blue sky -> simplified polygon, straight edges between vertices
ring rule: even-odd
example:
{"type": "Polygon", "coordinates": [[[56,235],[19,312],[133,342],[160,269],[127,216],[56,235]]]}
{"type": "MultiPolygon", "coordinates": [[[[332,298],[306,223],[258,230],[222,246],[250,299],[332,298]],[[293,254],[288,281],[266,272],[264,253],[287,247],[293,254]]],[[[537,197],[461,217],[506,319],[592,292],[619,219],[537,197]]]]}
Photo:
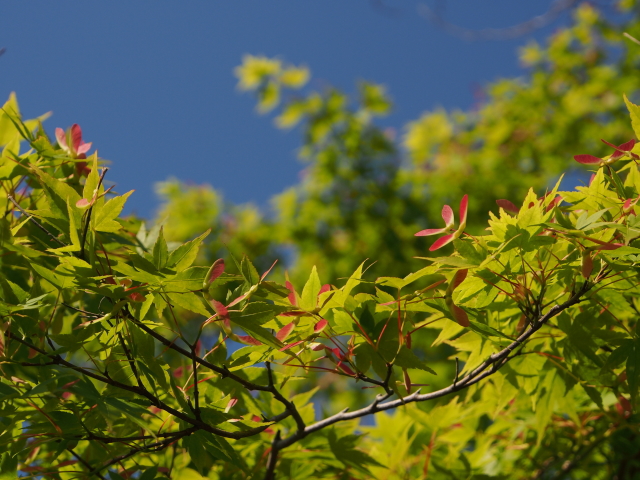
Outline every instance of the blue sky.
{"type": "MultiPolygon", "coordinates": [[[[436,107],[469,109],[477,101],[473,92],[497,78],[524,75],[517,61],[517,48],[534,38],[541,40],[568,20],[566,14],[551,26],[513,41],[466,42],[444,32],[417,13],[420,2],[387,0],[390,11],[369,0],[227,1],[192,0],[187,2],[153,1],[149,0],[97,2],[31,0],[27,2],[5,0],[0,6],[0,46],[8,49],[0,59],[0,97],[4,99],[15,90],[25,118],[51,111],[55,114],[44,124],[48,131],[80,123],[86,141],[92,141],[101,157],[114,161],[108,176],[120,192],[137,189],[129,201],[129,210],[150,218],[159,204],[152,185],[173,176],[186,181],[211,184],[234,203],[254,202],[267,208],[270,196],[297,182],[302,165],[296,160],[299,133],[278,131],[269,118],[257,115],[252,96],[237,90],[233,70],[245,53],[278,56],[289,62],[309,65],[317,87],[331,83],[352,93],[359,78],[385,84],[396,106],[387,123],[401,132],[405,123],[436,107]]],[[[447,0],[445,15],[451,21],[469,28],[504,27],[545,12],[551,1],[475,0],[447,0]]]]}

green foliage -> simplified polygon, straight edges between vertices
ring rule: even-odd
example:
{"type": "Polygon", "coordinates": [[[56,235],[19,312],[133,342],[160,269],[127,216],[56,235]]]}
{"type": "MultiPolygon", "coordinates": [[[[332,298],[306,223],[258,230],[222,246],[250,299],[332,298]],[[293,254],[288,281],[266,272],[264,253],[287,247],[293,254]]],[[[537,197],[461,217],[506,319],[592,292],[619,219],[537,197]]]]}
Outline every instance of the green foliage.
{"type": "MultiPolygon", "coordinates": [[[[256,93],[260,112],[277,110],[276,125],[302,130],[301,158],[309,164],[303,181],[274,199],[275,217],[267,218],[253,206],[230,206],[209,186],[188,187],[173,179],[158,187],[165,201],[155,227],[120,215],[130,192],[116,197],[103,187],[107,170],[75,125],[50,140],[37,120],[22,121],[14,94],[0,114],[0,181],[5,192],[0,232],[0,477],[185,479],[312,478],[388,479],[635,478],[639,471],[640,340],[638,266],[640,259],[640,171],[638,165],[638,116],[636,85],[637,55],[615,53],[623,30],[640,37],[636,22],[612,26],[585,4],[576,10],[574,25],[553,35],[547,47],[528,45],[521,56],[532,68],[527,81],[500,81],[489,88],[487,102],[473,113],[437,111],[409,124],[400,143],[375,122],[392,107],[382,86],[360,83],[357,102],[335,88],[288,95],[308,83],[309,70],[262,57],[246,57],[236,72],[242,89],[256,93]],[[589,184],[564,190],[549,181],[565,170],[595,171],[589,184]],[[295,264],[272,264],[292,248],[295,264]],[[431,242],[414,235],[439,235],[431,242]]],[[[619,4],[636,14],[634,1],[619,4]]]]}
{"type": "MultiPolygon", "coordinates": [[[[87,159],[79,125],[57,133],[58,144],[13,114],[1,134],[14,147],[3,149],[1,182],[8,196],[0,201],[7,212],[1,224],[0,327],[0,476],[30,475],[60,478],[176,478],[180,479],[309,478],[560,478],[571,471],[575,478],[610,478],[622,471],[630,479],[638,467],[627,458],[637,456],[640,379],[638,288],[640,172],[634,146],[599,159],[590,185],[563,192],[557,186],[541,198],[530,189],[518,206],[492,214],[484,234],[473,234],[466,225],[480,221],[466,216],[467,197],[462,198],[459,223],[444,209],[445,229],[435,231],[452,237],[453,252],[425,258],[427,265],[403,276],[371,276],[363,262],[345,279],[323,284],[328,263],[310,267],[304,281],[288,278],[283,284],[269,280],[270,270],[257,269],[248,257],[232,258],[233,269],[220,259],[210,267],[195,264],[210,230],[185,243],[167,242],[163,226],[148,230],[140,221],[119,216],[129,193],[115,197],[103,187],[106,171],[95,153],[87,159]],[[375,426],[360,425],[360,419],[375,415],[375,426]],[[30,150],[19,154],[20,137],[30,150]]],[[[363,126],[362,115],[345,114],[344,129],[363,126]]],[[[365,103],[380,108],[380,90],[374,88],[365,103]]],[[[471,212],[476,197],[468,197],[471,212]]]]}
{"type": "MultiPolygon", "coordinates": [[[[237,255],[246,253],[266,268],[274,260],[291,258],[282,251],[292,251],[295,262],[284,262],[292,278],[302,281],[312,265],[324,264],[329,278],[347,277],[365,258],[376,259],[375,269],[382,275],[402,276],[416,256],[424,255],[426,240],[412,237],[416,231],[439,226],[442,205],[458,201],[466,192],[475,196],[469,207],[469,231],[476,233],[484,229],[488,210],[497,213],[496,199],[520,199],[531,187],[541,195],[565,170],[573,180],[577,176],[572,156],[587,151],[599,157],[611,153],[600,137],[618,145],[633,136],[622,94],[637,102],[638,46],[622,37],[622,31],[640,38],[635,1],[619,5],[627,13],[623,24],[610,23],[585,1],[575,10],[573,26],[556,31],[544,46],[532,43],[522,49],[521,60],[529,69],[525,78],[497,81],[487,87],[481,105],[469,112],[436,110],[408,123],[400,136],[377,125],[377,119],[389,112],[391,105],[383,87],[369,83],[360,83],[356,99],[332,87],[319,91],[283,83],[280,76],[288,68],[281,61],[247,56],[237,71],[240,88],[254,92],[261,106],[265,88],[279,91],[268,106],[277,112],[274,123],[281,128],[297,127],[304,138],[299,154],[307,165],[301,182],[272,198],[273,215],[261,216],[256,210],[225,206],[225,220],[213,223],[230,242],[230,250],[237,255]],[[253,236],[235,233],[250,231],[259,223],[253,236]]],[[[215,239],[211,243],[209,260],[228,254],[215,239]]],[[[172,216],[165,225],[169,232],[180,219],[172,216]]],[[[181,196],[188,198],[190,189],[183,186],[181,196]]],[[[175,235],[182,241],[192,237],[175,235]]]]}

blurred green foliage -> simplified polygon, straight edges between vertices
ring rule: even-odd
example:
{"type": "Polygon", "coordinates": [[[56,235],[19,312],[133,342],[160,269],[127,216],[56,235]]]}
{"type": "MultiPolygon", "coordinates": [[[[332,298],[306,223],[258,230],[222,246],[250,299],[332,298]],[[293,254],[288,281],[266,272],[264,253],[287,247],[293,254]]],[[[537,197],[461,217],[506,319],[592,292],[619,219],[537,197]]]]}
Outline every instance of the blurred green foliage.
{"type": "MultiPolygon", "coordinates": [[[[522,48],[519,56],[527,69],[523,78],[501,80],[487,86],[483,103],[475,110],[449,112],[439,109],[407,123],[400,135],[379,126],[375,121],[393,108],[384,87],[366,82],[359,84],[356,99],[331,86],[317,91],[304,86],[310,75],[307,68],[288,65],[281,60],[247,56],[236,70],[240,88],[256,93],[259,112],[277,111],[274,121],[279,128],[297,128],[303,137],[299,155],[305,166],[301,182],[273,197],[270,210],[226,204],[216,195],[209,194],[195,203],[201,209],[220,212],[209,225],[219,234],[211,236],[208,258],[247,253],[266,269],[274,258],[281,258],[291,277],[302,281],[312,264],[324,264],[324,274],[331,278],[347,277],[366,257],[376,261],[374,271],[400,275],[417,257],[426,255],[426,240],[412,237],[417,230],[440,225],[440,207],[467,193],[474,196],[469,212],[471,232],[483,227],[488,210],[497,212],[496,198],[519,199],[531,185],[540,195],[566,169],[572,179],[572,155],[583,151],[602,156],[611,150],[599,138],[618,144],[632,137],[622,100],[623,92],[636,101],[639,46],[622,37],[622,31],[640,37],[636,2],[620,2],[626,21],[616,24],[600,16],[596,9],[584,1],[575,11],[571,26],[559,30],[542,45],[532,43],[522,48]]],[[[189,205],[195,191],[210,191],[210,187],[184,185],[175,181],[162,187],[171,191],[171,195],[162,195],[163,206],[158,219],[166,219],[165,232],[176,240],[186,240],[200,231],[181,201],[189,205]],[[179,211],[187,214],[166,216],[166,211],[179,211]]]]}

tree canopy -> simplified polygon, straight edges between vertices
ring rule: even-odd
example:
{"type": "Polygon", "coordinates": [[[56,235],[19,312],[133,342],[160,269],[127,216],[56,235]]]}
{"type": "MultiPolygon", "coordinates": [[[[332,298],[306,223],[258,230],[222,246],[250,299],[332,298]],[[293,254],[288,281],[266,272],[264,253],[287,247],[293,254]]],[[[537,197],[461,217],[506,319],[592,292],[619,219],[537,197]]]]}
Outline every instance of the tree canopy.
{"type": "Polygon", "coordinates": [[[0,178],[4,213],[0,223],[0,477],[135,479],[414,478],[489,479],[635,478],[640,472],[639,398],[640,366],[638,263],[640,259],[640,101],[636,87],[637,45],[623,39],[621,31],[640,37],[636,3],[625,1],[625,24],[613,24],[586,3],[576,10],[575,24],[554,34],[547,46],[528,45],[521,54],[531,69],[527,79],[502,81],[490,87],[485,104],[473,112],[434,112],[408,124],[400,138],[375,124],[392,107],[383,86],[361,82],[356,101],[334,87],[320,92],[306,90],[310,71],[275,59],[247,56],[236,72],[242,89],[255,93],[261,113],[277,111],[276,124],[284,129],[298,126],[303,136],[302,159],[309,164],[302,182],[274,198],[273,216],[252,207],[228,205],[211,186],[189,187],[171,179],[158,187],[165,200],[155,225],[121,214],[129,193],[113,194],[107,168],[77,124],[49,136],[38,119],[23,121],[13,94],[0,112],[0,178]],[[566,181],[580,171],[583,186],[566,181]]]}

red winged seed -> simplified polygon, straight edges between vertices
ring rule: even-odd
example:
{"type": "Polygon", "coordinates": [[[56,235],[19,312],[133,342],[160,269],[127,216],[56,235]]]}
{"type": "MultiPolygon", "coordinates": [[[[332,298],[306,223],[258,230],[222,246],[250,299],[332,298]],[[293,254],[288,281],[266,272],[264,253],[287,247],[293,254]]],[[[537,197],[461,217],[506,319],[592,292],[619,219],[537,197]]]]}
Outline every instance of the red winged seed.
{"type": "Polygon", "coordinates": [[[468,196],[466,193],[461,200],[460,205],[460,220],[461,224],[465,223],[467,219],[468,207],[468,196]]]}
{"type": "Polygon", "coordinates": [[[211,283],[219,277],[224,271],[225,267],[225,263],[223,259],[217,259],[213,264],[210,271],[211,272],[208,279],[208,282],[211,283]]]}
{"type": "Polygon", "coordinates": [[[220,302],[212,298],[211,303],[213,308],[217,314],[223,317],[229,316],[228,315],[228,310],[226,306],[220,302]]]}
{"type": "Polygon", "coordinates": [[[408,394],[410,394],[412,389],[412,385],[411,380],[408,373],[406,369],[404,369],[403,372],[404,385],[406,390],[408,394]]]}
{"type": "Polygon", "coordinates": [[[452,208],[448,205],[444,205],[442,211],[442,217],[445,222],[447,227],[448,227],[454,224],[454,214],[452,208]]]}
{"type": "Polygon", "coordinates": [[[314,327],[314,333],[318,333],[322,331],[327,325],[328,323],[328,321],[324,319],[319,320],[314,327]]]}
{"type": "Polygon", "coordinates": [[[510,213],[518,214],[519,212],[519,208],[514,204],[510,201],[505,199],[498,199],[500,200],[496,200],[496,204],[501,208],[510,213]]]}
{"type": "Polygon", "coordinates": [[[146,300],[146,296],[143,295],[143,294],[136,292],[132,292],[134,293],[129,294],[129,298],[133,301],[138,302],[143,302],[146,300]]]}
{"type": "Polygon", "coordinates": [[[285,351],[301,344],[304,343],[304,340],[300,340],[295,342],[294,342],[283,347],[278,350],[282,352],[285,351]]]}
{"type": "Polygon", "coordinates": [[[346,364],[341,361],[337,364],[337,368],[339,368],[349,375],[355,375],[355,374],[346,364]]]}
{"type": "Polygon", "coordinates": [[[55,135],[58,143],[60,147],[64,148],[67,147],[65,131],[61,128],[60,129],[59,127],[55,129],[55,135]]]}
{"type": "Polygon", "coordinates": [[[581,271],[582,275],[585,279],[588,279],[591,274],[593,270],[594,265],[593,264],[593,260],[588,252],[585,252],[582,257],[581,271]]]}
{"type": "Polygon", "coordinates": [[[601,139],[602,142],[616,150],[616,154],[613,154],[614,158],[617,158],[623,154],[631,151],[635,145],[636,141],[634,138],[618,146],[616,146],[605,140],[601,139]]]}
{"type": "Polygon", "coordinates": [[[635,139],[632,139],[622,144],[618,147],[620,150],[627,151],[631,151],[635,145],[636,141],[635,139]]]}
{"type": "Polygon", "coordinates": [[[79,147],[82,143],[82,132],[81,127],[77,124],[73,124],[71,128],[71,137],[73,148],[78,154],[78,149],[79,147]]]}
{"type": "Polygon", "coordinates": [[[231,307],[239,303],[247,297],[247,294],[243,294],[235,299],[230,303],[229,303],[227,307],[231,307]]]}
{"type": "Polygon", "coordinates": [[[426,229],[419,232],[414,235],[415,236],[428,236],[443,233],[448,230],[446,228],[442,228],[440,229],[426,229]]]}
{"type": "Polygon", "coordinates": [[[602,159],[591,155],[586,154],[583,154],[579,155],[575,155],[574,158],[578,163],[590,165],[588,164],[600,164],[602,161],[602,159]]]}
{"type": "Polygon", "coordinates": [[[467,269],[461,269],[463,270],[458,270],[455,274],[452,280],[452,291],[460,285],[465,279],[467,275],[468,271],[467,269]]]}
{"type": "Polygon", "coordinates": [[[455,235],[454,234],[450,234],[442,237],[437,240],[434,243],[429,249],[429,251],[434,251],[450,243],[454,240],[455,235]]]}
{"type": "Polygon", "coordinates": [[[242,342],[251,345],[253,345],[258,346],[263,344],[258,340],[250,336],[246,335],[247,336],[242,336],[238,335],[237,338],[242,342]]]}
{"type": "Polygon", "coordinates": [[[295,327],[295,323],[294,322],[290,322],[290,323],[281,328],[275,335],[278,340],[282,342],[284,341],[289,334],[293,331],[295,327]]]}
{"type": "Polygon", "coordinates": [[[453,313],[457,322],[462,326],[465,327],[469,327],[470,324],[468,316],[466,312],[461,308],[455,305],[453,305],[453,313]]]}

